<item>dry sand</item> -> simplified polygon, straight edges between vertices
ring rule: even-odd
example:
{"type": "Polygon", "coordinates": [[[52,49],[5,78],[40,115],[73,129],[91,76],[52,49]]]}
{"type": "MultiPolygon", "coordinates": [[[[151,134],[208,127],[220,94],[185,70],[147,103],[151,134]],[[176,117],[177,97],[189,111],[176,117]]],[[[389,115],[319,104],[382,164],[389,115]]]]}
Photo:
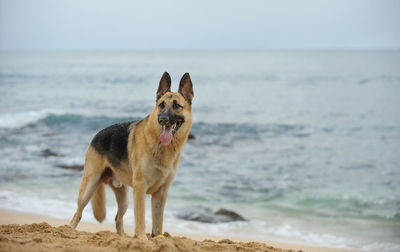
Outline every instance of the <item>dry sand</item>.
{"type": "Polygon", "coordinates": [[[88,223],[79,223],[78,230],[74,230],[69,227],[66,220],[60,220],[36,216],[0,211],[0,251],[250,251],[266,251],[270,252],[293,251],[311,251],[331,252],[346,251],[343,250],[278,243],[271,243],[268,245],[262,242],[248,241],[240,241],[215,237],[197,236],[187,236],[165,233],[165,238],[151,238],[149,235],[149,241],[144,241],[132,238],[133,230],[126,230],[127,234],[122,237],[116,234],[113,226],[88,223]],[[286,248],[287,249],[274,248],[276,247],[286,248]]]}

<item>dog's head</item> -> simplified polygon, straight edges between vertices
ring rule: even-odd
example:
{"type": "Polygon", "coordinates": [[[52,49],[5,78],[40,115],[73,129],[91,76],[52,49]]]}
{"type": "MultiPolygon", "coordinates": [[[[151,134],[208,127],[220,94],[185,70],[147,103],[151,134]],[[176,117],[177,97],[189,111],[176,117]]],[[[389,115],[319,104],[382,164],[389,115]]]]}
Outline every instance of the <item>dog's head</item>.
{"type": "Polygon", "coordinates": [[[155,110],[157,113],[157,127],[160,133],[160,141],[162,145],[167,146],[170,144],[174,137],[183,137],[187,138],[192,124],[192,110],[191,105],[193,97],[194,97],[191,79],[189,74],[185,73],[181,79],[178,92],[171,92],[170,88],[171,86],[171,79],[168,73],[166,71],[161,78],[157,92],[157,97],[155,110]]]}

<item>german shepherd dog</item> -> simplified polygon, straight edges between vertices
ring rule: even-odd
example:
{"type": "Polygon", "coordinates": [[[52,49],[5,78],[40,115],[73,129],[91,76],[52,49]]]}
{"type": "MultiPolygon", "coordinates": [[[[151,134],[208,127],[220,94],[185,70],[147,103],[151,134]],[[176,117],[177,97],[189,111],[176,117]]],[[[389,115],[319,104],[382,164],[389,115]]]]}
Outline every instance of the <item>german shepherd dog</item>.
{"type": "Polygon", "coordinates": [[[77,209],[70,223],[73,228],[77,226],[81,218],[83,210],[91,198],[95,218],[101,223],[105,217],[105,199],[104,184],[108,184],[114,191],[118,206],[118,210],[115,219],[117,234],[124,235],[123,217],[128,207],[128,186],[132,186],[134,190],[135,237],[142,239],[147,239],[145,231],[145,194],[151,194],[152,222],[152,237],[162,235],[163,213],[169,188],[177,172],[181,151],[188,138],[192,123],[192,109],[191,105],[194,94],[190,75],[186,72],[181,79],[178,92],[170,92],[171,80],[169,74],[165,72],[160,81],[156,96],[156,104],[150,115],[140,121],[124,122],[110,126],[100,131],[93,139],[87,151],[82,179],[77,204],[77,209]]]}

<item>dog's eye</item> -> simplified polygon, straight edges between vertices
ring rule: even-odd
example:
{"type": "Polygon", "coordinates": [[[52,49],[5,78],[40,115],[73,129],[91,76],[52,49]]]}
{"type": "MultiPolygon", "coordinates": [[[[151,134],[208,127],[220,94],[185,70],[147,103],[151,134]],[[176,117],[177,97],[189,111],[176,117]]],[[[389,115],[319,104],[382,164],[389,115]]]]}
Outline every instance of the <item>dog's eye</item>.
{"type": "Polygon", "coordinates": [[[175,102],[173,104],[173,108],[176,109],[182,108],[183,107],[179,104],[175,102]]]}
{"type": "Polygon", "coordinates": [[[165,104],[164,100],[163,102],[159,104],[159,107],[160,109],[164,109],[165,105],[165,104]]]}

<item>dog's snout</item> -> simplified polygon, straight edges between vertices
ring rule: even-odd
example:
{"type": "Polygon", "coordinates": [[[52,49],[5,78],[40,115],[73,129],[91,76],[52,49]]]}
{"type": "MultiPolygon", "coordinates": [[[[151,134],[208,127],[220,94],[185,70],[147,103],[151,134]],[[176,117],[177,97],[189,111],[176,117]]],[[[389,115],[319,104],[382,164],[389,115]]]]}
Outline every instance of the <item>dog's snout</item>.
{"type": "Polygon", "coordinates": [[[169,123],[170,119],[169,121],[169,116],[166,114],[161,114],[159,117],[159,122],[161,125],[165,125],[169,123]]]}

